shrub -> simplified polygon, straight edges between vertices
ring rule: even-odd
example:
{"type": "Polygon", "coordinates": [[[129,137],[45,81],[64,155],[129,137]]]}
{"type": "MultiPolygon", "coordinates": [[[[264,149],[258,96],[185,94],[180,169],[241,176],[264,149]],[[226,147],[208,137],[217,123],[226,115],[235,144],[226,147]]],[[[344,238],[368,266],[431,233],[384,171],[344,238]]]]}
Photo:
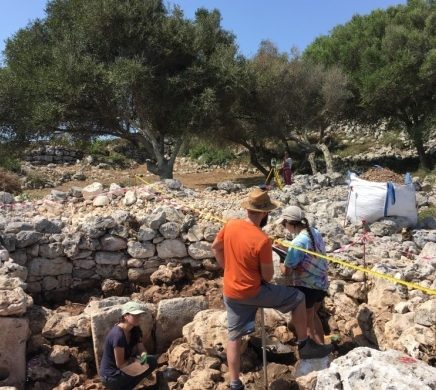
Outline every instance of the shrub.
{"type": "Polygon", "coordinates": [[[15,194],[21,192],[21,185],[20,180],[18,176],[3,169],[0,169],[0,191],[4,191],[15,194]]]}
{"type": "Polygon", "coordinates": [[[50,181],[43,175],[39,173],[35,172],[28,172],[27,175],[26,184],[28,188],[36,189],[40,189],[44,188],[47,184],[50,184],[50,181]]]}
{"type": "Polygon", "coordinates": [[[1,167],[8,171],[16,172],[20,172],[21,168],[21,164],[19,160],[13,157],[9,157],[4,156],[0,157],[0,167],[1,167]]]}
{"type": "Polygon", "coordinates": [[[120,167],[127,167],[129,164],[128,158],[124,155],[116,152],[111,151],[108,157],[107,156],[107,161],[112,164],[114,164],[120,167]]]}
{"type": "Polygon", "coordinates": [[[91,142],[88,147],[88,153],[93,156],[100,155],[107,155],[108,153],[107,146],[107,142],[99,139],[98,139],[91,142]]]}
{"type": "Polygon", "coordinates": [[[199,159],[203,162],[210,165],[214,164],[219,165],[225,164],[234,159],[233,153],[226,149],[220,148],[204,142],[200,142],[193,147],[189,151],[189,156],[194,159],[199,159]]]}
{"type": "Polygon", "coordinates": [[[404,147],[404,143],[401,138],[399,132],[391,131],[387,131],[385,132],[384,132],[381,138],[381,141],[383,145],[388,146],[390,145],[395,148],[400,148],[400,149],[404,147]]]}

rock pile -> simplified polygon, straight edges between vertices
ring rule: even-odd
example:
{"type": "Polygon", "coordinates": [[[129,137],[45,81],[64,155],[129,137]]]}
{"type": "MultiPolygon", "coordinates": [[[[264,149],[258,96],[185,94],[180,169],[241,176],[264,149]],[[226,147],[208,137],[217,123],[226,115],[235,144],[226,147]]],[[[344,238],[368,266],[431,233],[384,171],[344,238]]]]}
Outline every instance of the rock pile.
{"type": "MultiPolygon", "coordinates": [[[[29,204],[13,203],[3,204],[0,214],[0,277],[0,326],[10,328],[12,318],[22,319],[31,331],[27,344],[27,370],[33,388],[84,388],[94,374],[103,335],[94,330],[117,320],[120,306],[132,291],[139,290],[133,297],[149,304],[145,327],[150,334],[148,348],[162,352],[161,367],[171,379],[171,389],[224,389],[228,379],[225,361],[226,317],[219,302],[219,290],[215,287],[217,300],[202,297],[207,288],[192,288],[190,296],[176,296],[182,285],[196,282],[199,276],[219,283],[219,271],[211,252],[211,244],[224,219],[245,215],[238,205],[250,189],[222,182],[216,190],[197,191],[185,188],[175,179],[158,184],[124,189],[114,184],[108,189],[99,183],[65,192],[55,191],[46,199],[29,204]],[[33,304],[32,296],[37,303],[69,297],[72,291],[79,291],[84,296],[97,287],[105,299],[98,298],[85,305],[75,303],[51,309],[33,304]],[[171,291],[171,299],[165,299],[164,291],[171,291]]],[[[325,237],[329,254],[343,259],[354,266],[360,266],[435,290],[436,247],[435,218],[428,219],[413,229],[405,242],[401,233],[406,221],[394,217],[382,219],[369,226],[344,226],[347,189],[341,174],[319,175],[300,175],[295,177],[295,183],[281,191],[272,191],[270,195],[284,205],[297,204],[304,208],[311,224],[316,225],[325,237]],[[361,243],[365,236],[365,251],[361,243]]],[[[355,345],[397,350],[434,365],[434,336],[436,300],[423,291],[406,288],[352,269],[330,264],[331,283],[324,313],[329,330],[355,345]]],[[[248,388],[254,389],[261,378],[259,371],[260,359],[247,338],[242,363],[248,388]]],[[[286,344],[294,337],[287,325],[290,319],[267,313],[266,320],[269,337],[286,344]]],[[[270,363],[271,377],[287,386],[295,386],[295,368],[289,364],[270,363]]],[[[265,231],[273,237],[284,237],[282,227],[274,223],[281,210],[274,210],[265,231]]],[[[417,192],[419,208],[436,203],[435,189],[417,192]]]]}
{"type": "Polygon", "coordinates": [[[391,182],[399,184],[404,184],[404,178],[400,175],[390,170],[385,168],[380,167],[378,168],[371,168],[362,174],[360,178],[368,181],[381,182],[391,182]]]}

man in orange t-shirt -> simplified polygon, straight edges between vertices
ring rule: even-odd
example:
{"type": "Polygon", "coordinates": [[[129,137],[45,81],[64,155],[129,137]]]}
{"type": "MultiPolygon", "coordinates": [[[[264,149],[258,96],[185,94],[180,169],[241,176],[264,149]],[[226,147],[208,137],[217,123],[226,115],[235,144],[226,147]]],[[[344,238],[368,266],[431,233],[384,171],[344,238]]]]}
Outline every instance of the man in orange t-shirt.
{"type": "Polygon", "coordinates": [[[269,212],[278,206],[269,199],[268,192],[256,189],[249,193],[247,200],[240,205],[247,210],[247,218],[243,220],[231,220],[220,231],[214,241],[212,249],[219,264],[224,270],[223,293],[227,314],[229,337],[227,348],[227,358],[231,382],[230,390],[241,390],[245,388],[239,378],[240,368],[240,349],[242,336],[246,335],[254,331],[256,312],[259,307],[273,308],[285,313],[292,311],[292,316],[297,335],[299,346],[300,358],[318,358],[328,355],[331,351],[331,347],[319,345],[307,338],[307,331],[305,301],[304,294],[292,287],[270,284],[274,271],[272,260],[272,245],[267,235],[261,230],[267,221],[269,212]]]}

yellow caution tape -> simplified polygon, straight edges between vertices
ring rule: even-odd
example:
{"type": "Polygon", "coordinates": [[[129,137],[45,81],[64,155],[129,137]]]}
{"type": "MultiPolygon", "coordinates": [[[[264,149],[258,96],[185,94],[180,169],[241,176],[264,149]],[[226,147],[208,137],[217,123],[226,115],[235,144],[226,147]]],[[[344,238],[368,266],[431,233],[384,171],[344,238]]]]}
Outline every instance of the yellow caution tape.
{"type": "MultiPolygon", "coordinates": [[[[326,260],[340,265],[344,267],[360,271],[378,278],[386,280],[395,284],[403,285],[411,289],[419,290],[430,295],[436,295],[436,289],[427,288],[415,283],[405,281],[401,279],[396,278],[390,275],[379,272],[360,266],[352,264],[344,260],[328,256],[299,247],[292,244],[287,241],[276,239],[275,241],[286,247],[290,247],[295,249],[326,260]]],[[[217,217],[211,214],[205,213],[200,210],[193,208],[194,207],[183,205],[186,207],[196,212],[201,215],[206,219],[211,220],[215,220],[221,223],[225,224],[227,221],[217,217]]],[[[147,184],[150,184],[138,176],[135,176],[147,184]]]]}
{"type": "Polygon", "coordinates": [[[424,287],[418,284],[405,281],[386,274],[362,267],[362,266],[355,265],[340,259],[328,256],[299,247],[292,244],[286,241],[280,240],[275,240],[284,246],[290,247],[317,257],[322,258],[329,261],[340,265],[345,267],[360,271],[378,278],[384,279],[391,282],[395,284],[400,284],[412,289],[420,290],[430,295],[436,295],[436,290],[434,289],[424,287]]]}

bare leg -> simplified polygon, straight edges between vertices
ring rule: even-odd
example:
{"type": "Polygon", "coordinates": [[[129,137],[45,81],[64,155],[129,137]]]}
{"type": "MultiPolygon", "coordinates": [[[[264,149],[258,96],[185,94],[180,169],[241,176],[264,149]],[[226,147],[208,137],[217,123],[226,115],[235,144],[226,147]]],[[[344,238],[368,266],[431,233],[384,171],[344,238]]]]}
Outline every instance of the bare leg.
{"type": "Polygon", "coordinates": [[[238,380],[240,372],[240,356],[241,342],[240,338],[233,341],[228,339],[227,348],[227,359],[229,370],[230,380],[238,380]]]}
{"type": "Polygon", "coordinates": [[[320,310],[321,303],[315,303],[314,308],[314,315],[313,319],[315,335],[314,336],[314,340],[320,344],[324,344],[325,342],[324,335],[324,331],[321,320],[320,319],[318,314],[319,308],[320,310]]]}
{"type": "Polygon", "coordinates": [[[296,331],[298,340],[305,340],[307,337],[307,318],[305,304],[305,300],[303,300],[294,310],[292,313],[292,321],[296,331]]]}
{"type": "Polygon", "coordinates": [[[317,340],[316,339],[316,333],[314,323],[314,307],[310,308],[306,308],[307,322],[307,332],[311,339],[317,342],[319,341],[317,340]]]}

